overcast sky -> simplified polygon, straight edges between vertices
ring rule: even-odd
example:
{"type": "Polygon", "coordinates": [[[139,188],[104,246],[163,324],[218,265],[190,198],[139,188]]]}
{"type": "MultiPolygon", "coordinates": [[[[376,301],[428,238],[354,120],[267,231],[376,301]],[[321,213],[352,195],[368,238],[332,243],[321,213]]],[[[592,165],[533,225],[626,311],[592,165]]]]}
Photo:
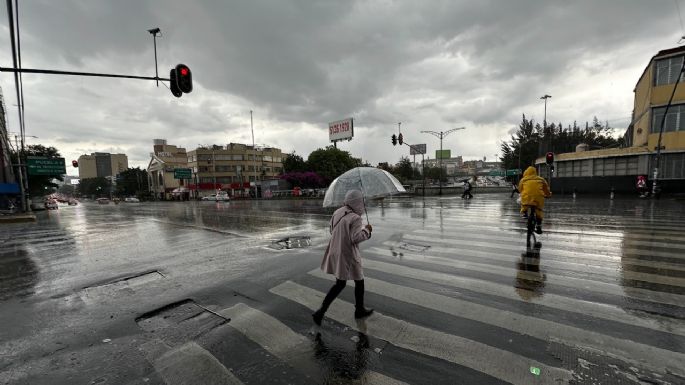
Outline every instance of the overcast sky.
{"type": "MultiPolygon", "coordinates": [[[[355,117],[355,139],[338,146],[374,164],[384,161],[397,162],[409,149],[391,146],[390,139],[400,121],[406,142],[427,144],[431,159],[439,145],[438,139],[419,131],[467,127],[446,137],[443,147],[467,159],[494,158],[500,143],[520,121],[522,113],[542,122],[544,104],[538,97],[549,93],[547,121],[570,123],[598,118],[625,130],[633,107],[633,88],[647,63],[658,50],[674,47],[683,32],[674,0],[501,1],[259,1],[28,0],[19,4],[23,67],[145,75],[154,75],[153,39],[146,29],[159,26],[158,51],[160,75],[167,76],[170,68],[181,62],[193,69],[194,91],[177,100],[164,86],[156,87],[154,81],[105,79],[25,74],[24,85],[27,135],[39,136],[26,142],[56,146],[69,163],[81,154],[98,151],[128,154],[130,166],[147,167],[153,139],[162,138],[191,150],[199,144],[251,143],[249,110],[254,110],[255,142],[305,156],[328,143],[327,122],[347,117],[355,117]]],[[[8,109],[9,131],[18,131],[14,78],[10,73],[1,73],[0,80],[8,109]]],[[[11,67],[8,21],[3,6],[0,25],[1,66],[11,67]]],[[[685,1],[675,1],[684,11],[685,1]]]]}

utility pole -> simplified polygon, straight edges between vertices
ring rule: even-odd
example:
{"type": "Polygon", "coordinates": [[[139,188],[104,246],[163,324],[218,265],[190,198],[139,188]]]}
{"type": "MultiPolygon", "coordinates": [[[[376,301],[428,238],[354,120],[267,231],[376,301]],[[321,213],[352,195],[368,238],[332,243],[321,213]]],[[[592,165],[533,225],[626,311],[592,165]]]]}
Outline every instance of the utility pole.
{"type": "Polygon", "coordinates": [[[253,122],[253,112],[254,111],[250,110],[250,116],[251,130],[253,149],[253,168],[255,175],[254,179],[255,183],[255,198],[257,198],[257,190],[258,192],[257,185],[257,174],[256,159],[257,153],[255,145],[254,135],[253,122]]]}
{"type": "Polygon", "coordinates": [[[465,129],[465,127],[456,128],[446,131],[442,131],[438,132],[434,131],[420,131],[423,133],[427,133],[435,136],[440,139],[440,152],[439,165],[440,169],[439,180],[439,195],[442,195],[442,174],[443,172],[442,167],[443,151],[442,153],[443,148],[442,144],[445,137],[452,133],[456,131],[465,129]]]}
{"type": "Polygon", "coordinates": [[[152,34],[153,38],[154,49],[155,65],[155,71],[156,77],[155,75],[156,80],[157,88],[159,84],[158,65],[157,57],[156,42],[156,38],[161,32],[160,28],[156,27],[147,31],[151,34],[152,34]]]}

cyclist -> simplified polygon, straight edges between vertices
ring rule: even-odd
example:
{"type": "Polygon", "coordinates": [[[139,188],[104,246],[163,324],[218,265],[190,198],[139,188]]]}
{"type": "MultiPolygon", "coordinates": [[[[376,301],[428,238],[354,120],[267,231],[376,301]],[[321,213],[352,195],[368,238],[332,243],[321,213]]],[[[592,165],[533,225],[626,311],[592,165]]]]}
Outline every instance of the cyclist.
{"type": "Polygon", "coordinates": [[[552,196],[548,185],[545,179],[538,176],[535,168],[531,166],[527,168],[523,175],[523,177],[519,183],[518,188],[520,192],[521,200],[521,208],[520,210],[524,217],[527,217],[528,206],[534,207],[537,220],[535,232],[538,234],[542,234],[542,230],[541,226],[543,217],[543,211],[545,199],[552,196]]]}

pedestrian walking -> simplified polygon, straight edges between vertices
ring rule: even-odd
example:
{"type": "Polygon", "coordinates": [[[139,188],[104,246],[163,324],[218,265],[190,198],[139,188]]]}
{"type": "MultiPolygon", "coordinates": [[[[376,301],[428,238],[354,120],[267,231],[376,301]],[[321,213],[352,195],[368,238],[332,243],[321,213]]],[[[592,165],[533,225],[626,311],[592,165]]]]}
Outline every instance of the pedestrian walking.
{"type": "Polygon", "coordinates": [[[324,255],[321,265],[321,271],[335,276],[336,282],[326,295],[320,308],[312,316],[315,323],[320,326],[325,313],[331,304],[345,287],[348,280],[355,280],[355,318],[359,319],[367,317],[372,314],[373,310],[364,308],[364,279],[360,252],[358,244],[371,237],[372,227],[369,223],[363,227],[361,215],[364,211],[364,201],[362,193],[358,190],[351,190],[346,193],[342,207],[336,210],[333,215],[330,224],[331,239],[324,255]]]}
{"type": "Polygon", "coordinates": [[[464,191],[461,198],[464,199],[470,199],[473,197],[471,193],[472,186],[469,180],[465,180],[464,183],[464,191]]]}
{"type": "Polygon", "coordinates": [[[520,194],[518,187],[516,182],[512,181],[512,191],[510,197],[511,198],[513,198],[515,194],[520,194]]]}

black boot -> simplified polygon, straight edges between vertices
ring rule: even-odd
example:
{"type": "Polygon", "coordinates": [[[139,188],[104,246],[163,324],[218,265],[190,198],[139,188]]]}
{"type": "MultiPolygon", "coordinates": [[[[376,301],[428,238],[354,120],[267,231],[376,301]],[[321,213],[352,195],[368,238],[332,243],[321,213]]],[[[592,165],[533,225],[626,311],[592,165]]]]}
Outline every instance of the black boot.
{"type": "Polygon", "coordinates": [[[374,309],[366,309],[364,306],[364,280],[356,280],[355,283],[355,318],[358,319],[365,318],[369,316],[373,313],[374,309]]]}
{"type": "Polygon", "coordinates": [[[342,291],[346,285],[346,281],[342,280],[336,280],[335,284],[329,291],[323,301],[321,308],[314,313],[312,315],[313,320],[316,325],[321,326],[322,320],[325,313],[330,305],[333,301],[342,291]]]}
{"type": "Polygon", "coordinates": [[[538,218],[537,221],[535,231],[535,233],[540,234],[544,233],[543,232],[541,227],[542,221],[543,220],[538,218]]]}

